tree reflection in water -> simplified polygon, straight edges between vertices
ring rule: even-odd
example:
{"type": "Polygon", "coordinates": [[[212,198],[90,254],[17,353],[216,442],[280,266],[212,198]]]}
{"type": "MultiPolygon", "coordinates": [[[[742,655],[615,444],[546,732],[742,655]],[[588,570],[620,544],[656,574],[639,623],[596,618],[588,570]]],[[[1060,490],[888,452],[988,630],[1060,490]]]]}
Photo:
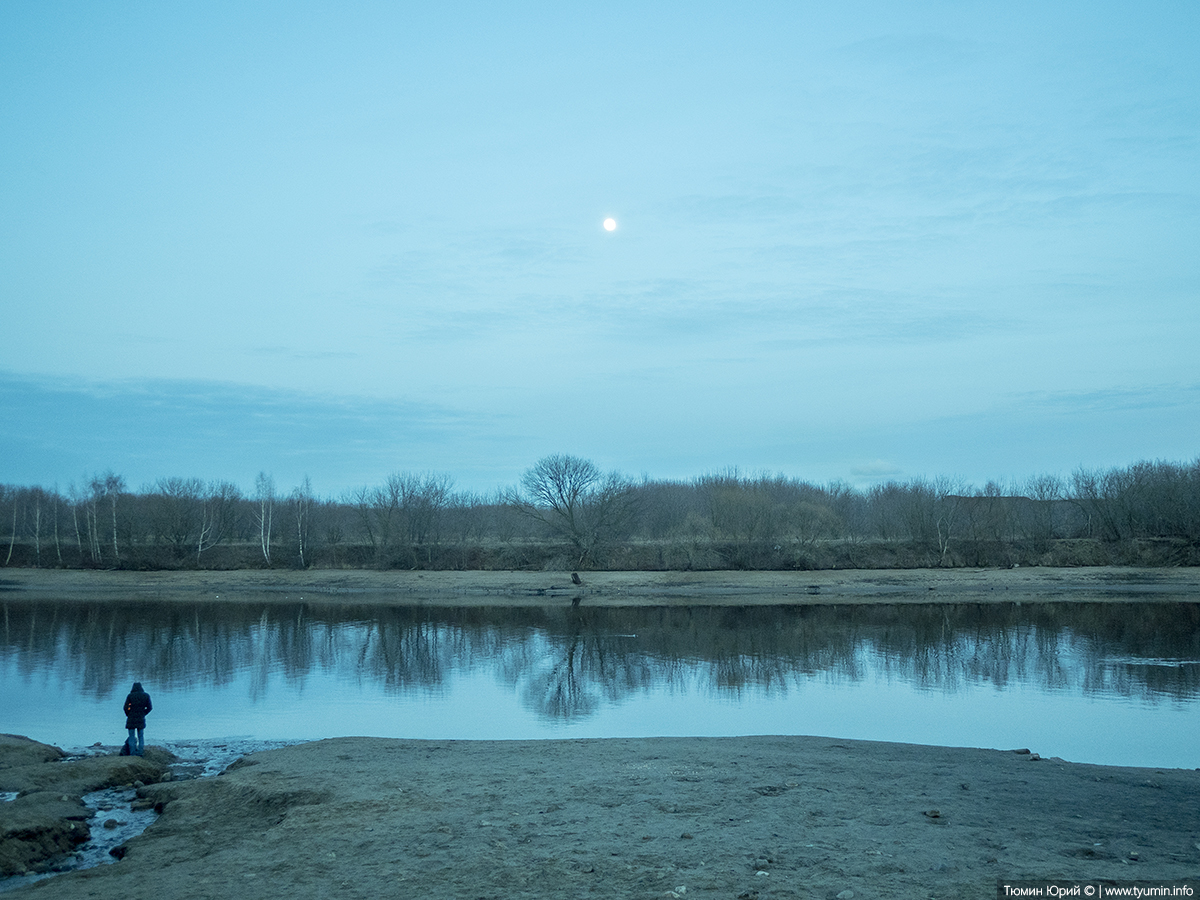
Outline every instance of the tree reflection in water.
{"type": "Polygon", "coordinates": [[[79,692],[105,698],[123,686],[127,660],[139,660],[143,679],[162,687],[224,686],[249,672],[252,696],[257,698],[275,676],[300,685],[312,675],[379,684],[390,692],[437,691],[455,671],[490,671],[542,717],[570,721],[653,688],[671,690],[696,686],[734,698],[743,691],[782,692],[804,677],[854,683],[872,673],[926,690],[949,691],[984,683],[1003,688],[1011,684],[1137,698],[1145,702],[1196,700],[1200,695],[1200,604],[979,604],[768,607],[452,608],[280,604],[249,608],[240,604],[50,603],[3,602],[0,651],[24,678],[48,671],[77,682],[79,692]]]}

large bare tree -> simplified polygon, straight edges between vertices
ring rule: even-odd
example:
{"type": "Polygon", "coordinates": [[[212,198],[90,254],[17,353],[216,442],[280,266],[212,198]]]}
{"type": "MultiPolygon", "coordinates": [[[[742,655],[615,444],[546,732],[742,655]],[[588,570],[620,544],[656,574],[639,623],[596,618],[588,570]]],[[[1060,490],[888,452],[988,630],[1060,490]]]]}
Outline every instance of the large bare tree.
{"type": "Polygon", "coordinates": [[[539,521],[554,534],[569,541],[578,556],[576,565],[581,568],[594,561],[613,543],[626,535],[632,526],[635,512],[635,495],[632,482],[617,472],[603,473],[590,461],[563,453],[542,458],[522,476],[520,488],[509,493],[509,503],[522,513],[539,521]]]}

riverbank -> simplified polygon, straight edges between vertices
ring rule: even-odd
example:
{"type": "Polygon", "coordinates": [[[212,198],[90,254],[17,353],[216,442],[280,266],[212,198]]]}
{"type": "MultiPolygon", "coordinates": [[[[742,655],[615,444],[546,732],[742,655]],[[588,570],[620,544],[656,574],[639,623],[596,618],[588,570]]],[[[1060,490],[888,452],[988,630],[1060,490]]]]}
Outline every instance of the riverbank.
{"type": "Polygon", "coordinates": [[[428,741],[340,738],[251,754],[217,778],[145,785],[138,794],[164,811],[116,865],[56,877],[44,886],[20,887],[7,896],[69,900],[167,900],[171,898],[327,898],[436,897],[557,898],[561,897],[812,898],[860,897],[919,898],[994,897],[998,879],[1042,878],[1167,880],[1200,874],[1200,772],[1070,764],[1025,753],[799,737],[746,737],[514,742],[428,741]]]}
{"type": "Polygon", "coordinates": [[[215,600],[261,603],[353,603],[365,605],[538,606],[578,601],[591,606],[664,605],[778,605],[960,602],[964,603],[1039,602],[1200,601],[1200,568],[1153,569],[1122,567],[1070,568],[1034,568],[1002,569],[831,570],[784,572],[584,572],[578,586],[563,572],[291,570],[152,572],[7,569],[0,573],[0,598],[61,600],[144,599],[184,602],[215,600]]]}
{"type": "Polygon", "coordinates": [[[116,747],[107,753],[93,752],[80,756],[69,756],[63,750],[16,735],[0,734],[0,845],[0,879],[45,871],[71,855],[75,850],[95,836],[89,821],[94,815],[83,800],[90,793],[115,787],[156,782],[165,776],[174,757],[156,748],[150,748],[144,757],[116,755],[116,747]]]}

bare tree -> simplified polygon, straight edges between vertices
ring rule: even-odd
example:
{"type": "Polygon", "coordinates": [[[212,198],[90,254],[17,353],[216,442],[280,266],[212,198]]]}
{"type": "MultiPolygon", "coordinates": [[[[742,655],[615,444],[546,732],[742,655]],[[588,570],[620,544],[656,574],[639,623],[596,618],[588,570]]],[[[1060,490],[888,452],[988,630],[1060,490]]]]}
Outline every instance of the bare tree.
{"type": "Polygon", "coordinates": [[[719,475],[705,476],[696,482],[708,502],[712,536],[719,541],[727,542],[728,550],[724,555],[728,563],[738,568],[746,568],[762,564],[762,548],[776,546],[780,538],[781,516],[782,510],[762,480],[744,480],[735,469],[719,475]]]}
{"type": "Polygon", "coordinates": [[[150,525],[157,544],[169,546],[175,559],[182,559],[197,545],[201,519],[201,507],[205,487],[202,481],[196,478],[168,477],[157,480],[147,497],[150,525]]]}
{"type": "Polygon", "coordinates": [[[950,561],[949,557],[951,542],[957,535],[956,531],[961,516],[964,486],[961,482],[942,477],[930,482],[934,501],[934,515],[939,551],[939,565],[947,565],[950,561]]]}
{"type": "Polygon", "coordinates": [[[93,563],[99,563],[103,559],[101,529],[101,515],[109,520],[113,560],[119,563],[120,553],[118,541],[119,533],[117,518],[118,498],[127,490],[124,478],[109,470],[104,475],[91,478],[88,483],[88,492],[85,502],[85,521],[88,531],[90,551],[93,563]]]}
{"type": "Polygon", "coordinates": [[[118,497],[125,492],[126,486],[124,478],[109,470],[102,477],[93,479],[93,493],[105,499],[111,519],[111,533],[113,554],[114,560],[120,561],[120,554],[118,544],[117,505],[118,497]]]}
{"type": "Polygon", "coordinates": [[[401,506],[410,542],[414,544],[425,544],[440,541],[444,515],[453,498],[453,479],[446,474],[426,473],[409,477],[408,487],[401,506]]]}
{"type": "Polygon", "coordinates": [[[62,567],[63,563],[60,534],[60,516],[63,499],[56,484],[50,495],[51,503],[52,501],[53,534],[57,566],[62,567]]]}
{"type": "Polygon", "coordinates": [[[1028,530],[1030,536],[1044,549],[1055,536],[1055,507],[1062,502],[1064,495],[1064,486],[1061,478],[1055,475],[1041,475],[1030,478],[1025,484],[1025,493],[1033,503],[1033,519],[1028,530]]]}
{"type": "Polygon", "coordinates": [[[386,565],[396,540],[395,534],[399,526],[400,509],[404,492],[401,475],[391,475],[382,487],[365,487],[352,494],[352,501],[358,513],[360,524],[373,550],[378,565],[386,565]]]}
{"type": "Polygon", "coordinates": [[[915,548],[937,558],[939,565],[949,565],[952,544],[957,540],[963,511],[963,485],[959,481],[946,478],[929,479],[919,478],[903,483],[891,482],[873,487],[869,494],[881,537],[887,540],[906,536],[915,548]]]}
{"type": "Polygon", "coordinates": [[[28,491],[33,507],[32,521],[30,528],[34,543],[35,553],[35,565],[40,568],[42,566],[41,547],[43,511],[46,499],[44,490],[38,486],[28,491]]]}
{"type": "Polygon", "coordinates": [[[841,537],[851,544],[859,544],[866,538],[869,528],[869,514],[867,497],[844,481],[834,481],[827,486],[826,491],[830,510],[837,519],[837,527],[841,537]]]}
{"type": "Polygon", "coordinates": [[[306,569],[310,562],[307,555],[309,551],[309,536],[311,525],[311,518],[314,499],[309,476],[305,475],[300,485],[293,490],[290,497],[290,502],[297,543],[297,551],[299,566],[306,569]]]}
{"type": "Polygon", "coordinates": [[[873,485],[868,492],[868,508],[875,533],[886,542],[912,535],[911,518],[907,509],[910,492],[907,486],[895,481],[889,481],[885,483],[873,485]]]}
{"type": "Polygon", "coordinates": [[[72,483],[68,491],[68,501],[70,505],[76,540],[76,545],[79,556],[79,562],[82,563],[83,559],[84,547],[82,534],[79,521],[79,512],[85,503],[85,498],[82,492],[72,483]]]}
{"type": "Polygon", "coordinates": [[[329,551],[333,565],[340,565],[340,549],[346,537],[346,531],[344,525],[344,507],[336,501],[331,499],[317,504],[320,519],[323,524],[323,533],[325,544],[329,551]]]}
{"type": "Polygon", "coordinates": [[[522,476],[520,489],[509,493],[508,501],[513,508],[540,522],[553,533],[569,541],[578,555],[576,567],[583,568],[616,540],[626,534],[634,518],[634,484],[616,471],[605,475],[590,461],[568,455],[558,454],[543,458],[522,476]]]}
{"type": "Polygon", "coordinates": [[[344,496],[343,501],[354,508],[361,529],[371,547],[377,562],[381,560],[381,550],[376,525],[376,491],[368,487],[362,487],[344,496]]]}
{"type": "Polygon", "coordinates": [[[274,505],[276,500],[274,478],[261,471],[255,481],[255,497],[257,505],[257,511],[255,515],[255,522],[258,532],[261,551],[268,567],[271,563],[271,543],[273,531],[273,525],[274,505]]]}
{"type": "Polygon", "coordinates": [[[1118,470],[1103,472],[1079,468],[1072,475],[1072,501],[1086,514],[1089,533],[1107,541],[1116,541],[1129,536],[1124,526],[1124,517],[1121,511],[1121,496],[1128,480],[1125,473],[1118,470]]]}
{"type": "Polygon", "coordinates": [[[204,489],[200,497],[199,510],[199,526],[196,548],[197,566],[200,566],[202,553],[222,542],[233,527],[236,516],[238,501],[242,498],[239,489],[229,481],[213,482],[204,489]]]}
{"type": "Polygon", "coordinates": [[[416,546],[439,542],[446,512],[453,501],[453,481],[449,476],[432,473],[392,473],[381,487],[362,488],[352,493],[347,500],[355,507],[361,528],[373,550],[379,565],[395,565],[397,550],[404,547],[403,557],[415,565],[416,546]]]}
{"type": "Polygon", "coordinates": [[[7,496],[12,505],[12,521],[11,525],[9,546],[4,565],[7,566],[11,561],[17,534],[18,512],[19,508],[18,499],[18,491],[14,488],[3,487],[0,491],[7,496]]]}
{"type": "Polygon", "coordinates": [[[88,492],[85,503],[85,524],[88,532],[89,550],[93,564],[98,563],[102,561],[102,552],[100,536],[100,513],[104,492],[104,484],[101,478],[91,478],[88,483],[88,492]]]}

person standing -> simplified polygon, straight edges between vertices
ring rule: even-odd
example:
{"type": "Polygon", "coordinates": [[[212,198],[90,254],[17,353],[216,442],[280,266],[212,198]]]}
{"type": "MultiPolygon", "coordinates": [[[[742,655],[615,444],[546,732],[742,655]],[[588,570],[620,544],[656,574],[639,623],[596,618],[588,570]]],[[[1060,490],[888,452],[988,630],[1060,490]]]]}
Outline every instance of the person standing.
{"type": "Polygon", "coordinates": [[[144,756],[144,730],[146,723],[145,717],[153,709],[149,694],[145,692],[140,682],[133,682],[132,689],[125,700],[123,709],[127,717],[126,726],[128,733],[127,744],[130,755],[144,756]]]}

